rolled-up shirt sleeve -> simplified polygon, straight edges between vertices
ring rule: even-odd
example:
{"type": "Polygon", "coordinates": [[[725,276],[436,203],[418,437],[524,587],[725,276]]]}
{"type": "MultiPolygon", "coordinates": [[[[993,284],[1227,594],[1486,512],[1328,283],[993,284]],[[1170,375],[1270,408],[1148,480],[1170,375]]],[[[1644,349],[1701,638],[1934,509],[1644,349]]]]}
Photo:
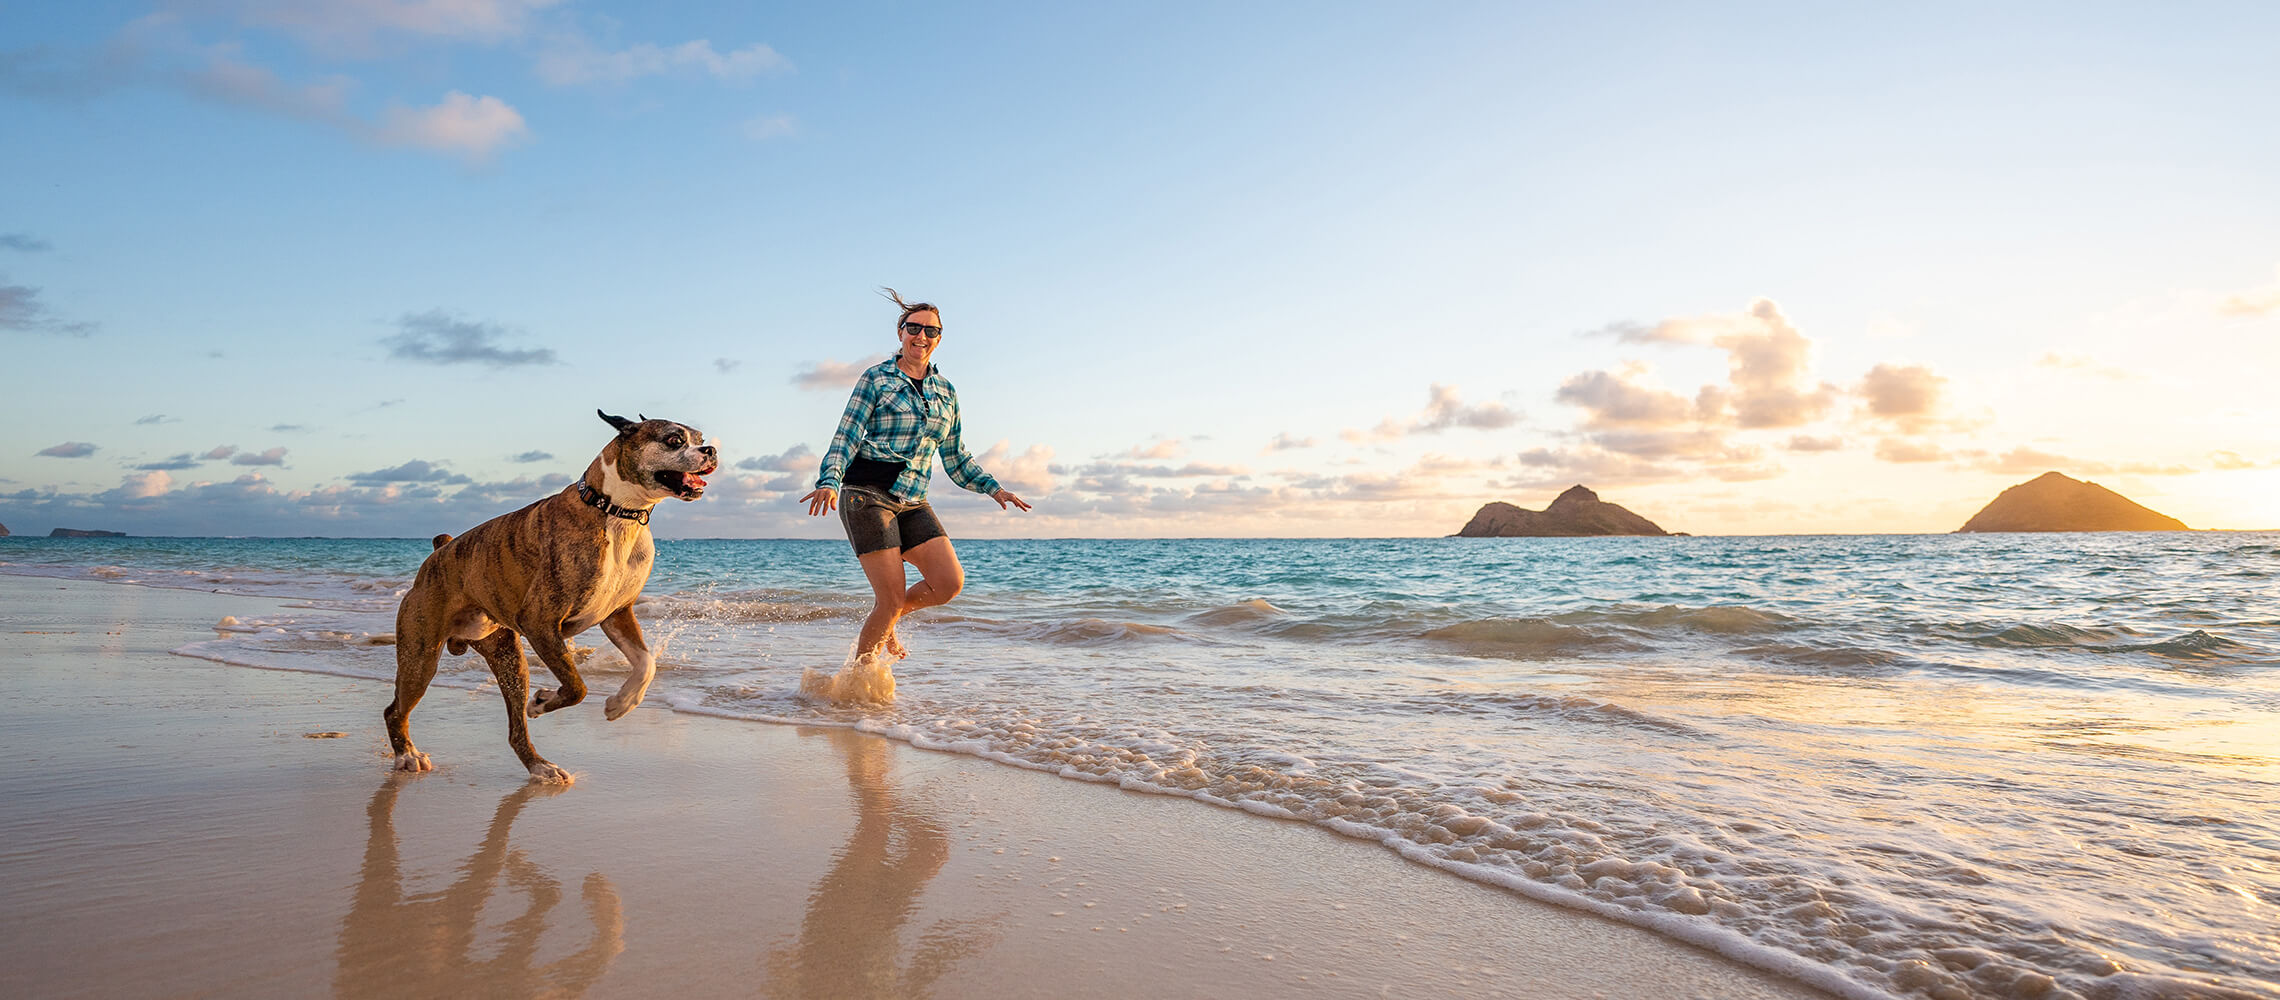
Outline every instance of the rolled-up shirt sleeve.
{"type": "Polygon", "coordinates": [[[961,417],[953,404],[947,431],[938,448],[945,474],[956,484],[970,491],[985,495],[995,494],[1001,487],[999,482],[983,470],[963,443],[961,417]]]}

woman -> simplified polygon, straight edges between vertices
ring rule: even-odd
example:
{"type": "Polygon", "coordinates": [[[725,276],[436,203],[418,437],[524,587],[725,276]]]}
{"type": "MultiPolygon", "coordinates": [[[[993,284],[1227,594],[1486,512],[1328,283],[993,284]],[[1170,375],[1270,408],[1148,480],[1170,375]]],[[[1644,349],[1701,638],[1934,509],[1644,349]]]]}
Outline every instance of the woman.
{"type": "Polygon", "coordinates": [[[961,591],[964,575],[951,543],[925,498],[934,456],[939,452],[947,476],[959,486],[1027,512],[1031,506],[983,471],[964,445],[955,387],[929,362],[943,335],[940,313],[932,303],[904,303],[892,288],[882,290],[901,309],[897,324],[900,352],[860,375],[820,467],[815,490],[801,498],[817,517],[837,507],[860,564],[874,590],[875,604],[863,625],[854,650],[858,660],[882,647],[898,659],[907,653],[895,631],[899,618],[917,609],[945,604],[961,591]],[[905,589],[904,561],[919,569],[921,580],[905,589]]]}

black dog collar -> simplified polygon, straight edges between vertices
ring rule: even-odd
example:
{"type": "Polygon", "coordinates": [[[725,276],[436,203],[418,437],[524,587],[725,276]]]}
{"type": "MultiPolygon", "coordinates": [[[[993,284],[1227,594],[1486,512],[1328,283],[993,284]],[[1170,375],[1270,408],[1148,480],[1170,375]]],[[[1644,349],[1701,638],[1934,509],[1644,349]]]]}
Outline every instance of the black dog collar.
{"type": "Polygon", "coordinates": [[[616,505],[600,492],[582,480],[577,485],[580,498],[585,503],[609,516],[631,520],[646,526],[649,522],[652,508],[632,509],[616,505]]]}

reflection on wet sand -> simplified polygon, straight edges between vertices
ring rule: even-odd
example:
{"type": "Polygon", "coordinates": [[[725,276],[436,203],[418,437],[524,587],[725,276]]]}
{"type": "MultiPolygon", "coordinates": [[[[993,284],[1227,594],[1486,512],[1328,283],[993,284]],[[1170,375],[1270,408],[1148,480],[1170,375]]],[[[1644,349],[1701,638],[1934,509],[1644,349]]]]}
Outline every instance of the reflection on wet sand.
{"type": "Polygon", "coordinates": [[[499,997],[576,996],[586,992],[624,948],[624,929],[619,896],[603,874],[587,874],[581,892],[594,933],[573,953],[542,965],[535,963],[550,914],[563,896],[561,884],[524,853],[508,847],[508,830],[530,799],[562,790],[558,786],[526,785],[501,800],[480,846],[459,868],[459,877],[441,891],[407,894],[393,819],[394,804],[406,780],[391,777],[368,803],[369,837],[359,885],[340,929],[335,994],[346,997],[427,997],[446,995],[499,997]],[[489,927],[479,926],[486,906],[501,881],[529,900],[521,914],[489,927]]]}
{"type": "Polygon", "coordinates": [[[853,832],[828,871],[811,892],[798,937],[768,956],[768,992],[777,997],[920,997],[958,961],[981,950],[995,939],[994,919],[942,919],[923,930],[904,957],[903,926],[916,911],[922,891],[949,858],[949,842],[941,822],[900,800],[890,769],[892,747],[884,740],[849,730],[829,730],[828,739],[843,756],[858,812],[853,832]]]}

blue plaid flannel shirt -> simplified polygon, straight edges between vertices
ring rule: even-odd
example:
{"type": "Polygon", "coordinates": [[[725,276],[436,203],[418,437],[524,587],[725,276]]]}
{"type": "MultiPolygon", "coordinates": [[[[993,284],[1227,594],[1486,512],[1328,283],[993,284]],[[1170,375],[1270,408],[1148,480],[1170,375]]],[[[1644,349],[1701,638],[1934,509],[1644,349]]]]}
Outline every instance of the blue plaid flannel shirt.
{"type": "Polygon", "coordinates": [[[893,358],[867,369],[859,378],[820,466],[816,487],[839,489],[852,456],[905,464],[891,491],[897,500],[912,502],[925,500],[935,452],[941,453],[945,473],[957,485],[985,496],[996,492],[1001,485],[984,471],[964,446],[956,389],[932,364],[918,393],[893,358]]]}

